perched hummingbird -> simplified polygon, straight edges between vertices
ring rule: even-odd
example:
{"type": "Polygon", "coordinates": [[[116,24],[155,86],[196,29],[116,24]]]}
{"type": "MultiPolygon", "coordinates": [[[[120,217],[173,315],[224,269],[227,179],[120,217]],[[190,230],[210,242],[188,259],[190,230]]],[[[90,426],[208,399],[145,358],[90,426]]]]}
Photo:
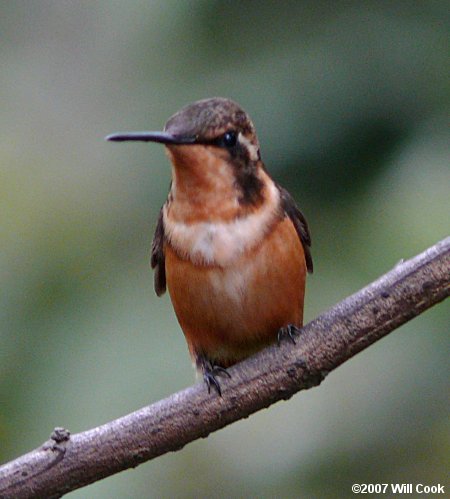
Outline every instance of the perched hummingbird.
{"type": "Polygon", "coordinates": [[[210,98],[187,105],[168,120],[162,132],[126,132],[109,135],[106,140],[155,142],[164,144],[172,165],[172,180],[168,197],[160,212],[151,249],[151,265],[155,270],[155,291],[159,297],[168,289],[177,318],[184,333],[192,358],[210,390],[211,384],[221,395],[221,388],[216,376],[227,373],[226,368],[284,336],[292,337],[302,325],[306,271],[313,271],[310,249],[311,241],[307,223],[290,194],[270,177],[261,159],[258,139],[249,116],[237,103],[224,98],[210,98]]]}

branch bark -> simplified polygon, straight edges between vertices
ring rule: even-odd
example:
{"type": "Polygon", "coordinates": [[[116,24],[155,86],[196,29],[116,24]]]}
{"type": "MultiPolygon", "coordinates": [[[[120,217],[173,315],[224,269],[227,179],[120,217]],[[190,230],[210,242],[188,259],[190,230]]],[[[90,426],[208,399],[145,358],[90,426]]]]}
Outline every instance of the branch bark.
{"type": "Polygon", "coordinates": [[[178,450],[188,443],[249,415],[282,399],[288,399],[296,392],[318,385],[328,373],[359,352],[398,327],[450,295],[450,236],[414,258],[400,263],[392,270],[368,286],[344,300],[305,326],[295,345],[287,341],[278,348],[275,344],[230,369],[231,379],[222,379],[223,398],[213,392],[209,395],[202,382],[145,408],[93,429],[70,436],[64,429],[55,429],[49,441],[33,451],[0,467],[0,499],[42,497],[56,497],[128,468],[133,467],[167,452],[178,450]]]}

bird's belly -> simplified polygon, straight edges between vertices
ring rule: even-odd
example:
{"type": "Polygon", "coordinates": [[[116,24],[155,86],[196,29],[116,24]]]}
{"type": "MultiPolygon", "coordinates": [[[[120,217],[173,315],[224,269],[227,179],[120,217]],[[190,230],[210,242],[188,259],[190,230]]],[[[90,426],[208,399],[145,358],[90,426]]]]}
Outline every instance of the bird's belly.
{"type": "Polygon", "coordinates": [[[304,288],[306,270],[303,249],[290,219],[285,218],[253,249],[239,256],[227,267],[196,265],[189,260],[181,259],[170,246],[166,247],[166,268],[168,288],[178,320],[185,335],[192,355],[203,355],[225,367],[247,356],[276,339],[278,329],[288,324],[302,325],[304,288]]]}

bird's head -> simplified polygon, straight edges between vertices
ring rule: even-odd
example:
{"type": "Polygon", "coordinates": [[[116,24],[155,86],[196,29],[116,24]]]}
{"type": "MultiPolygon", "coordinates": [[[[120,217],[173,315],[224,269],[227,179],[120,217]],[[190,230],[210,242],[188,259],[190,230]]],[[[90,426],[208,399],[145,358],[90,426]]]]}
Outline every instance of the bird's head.
{"type": "Polygon", "coordinates": [[[234,101],[223,98],[210,98],[195,102],[186,106],[169,118],[163,131],[151,132],[121,132],[107,136],[108,141],[134,141],[155,142],[164,144],[174,167],[174,182],[192,182],[204,180],[205,185],[222,185],[227,184],[237,190],[239,202],[243,204],[253,204],[260,201],[263,184],[259,174],[263,165],[260,159],[259,143],[252,123],[246,112],[234,101]]]}

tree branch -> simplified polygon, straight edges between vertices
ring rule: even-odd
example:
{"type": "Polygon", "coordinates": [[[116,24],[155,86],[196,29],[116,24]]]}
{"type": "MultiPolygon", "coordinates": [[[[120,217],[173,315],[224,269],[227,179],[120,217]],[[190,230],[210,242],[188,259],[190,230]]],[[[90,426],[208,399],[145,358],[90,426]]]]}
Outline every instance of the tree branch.
{"type": "Polygon", "coordinates": [[[59,497],[63,494],[168,452],[180,449],[188,443],[249,415],[282,399],[287,399],[300,390],[318,385],[326,374],[379,339],[450,295],[450,236],[413,259],[398,264],[395,268],[365,288],[341,302],[305,326],[295,345],[286,340],[279,348],[275,344],[230,369],[231,379],[222,379],[223,398],[214,393],[209,394],[202,382],[145,408],[93,429],[70,436],[64,429],[55,429],[50,440],[37,449],[5,465],[0,468],[0,498],[59,497]]]}

